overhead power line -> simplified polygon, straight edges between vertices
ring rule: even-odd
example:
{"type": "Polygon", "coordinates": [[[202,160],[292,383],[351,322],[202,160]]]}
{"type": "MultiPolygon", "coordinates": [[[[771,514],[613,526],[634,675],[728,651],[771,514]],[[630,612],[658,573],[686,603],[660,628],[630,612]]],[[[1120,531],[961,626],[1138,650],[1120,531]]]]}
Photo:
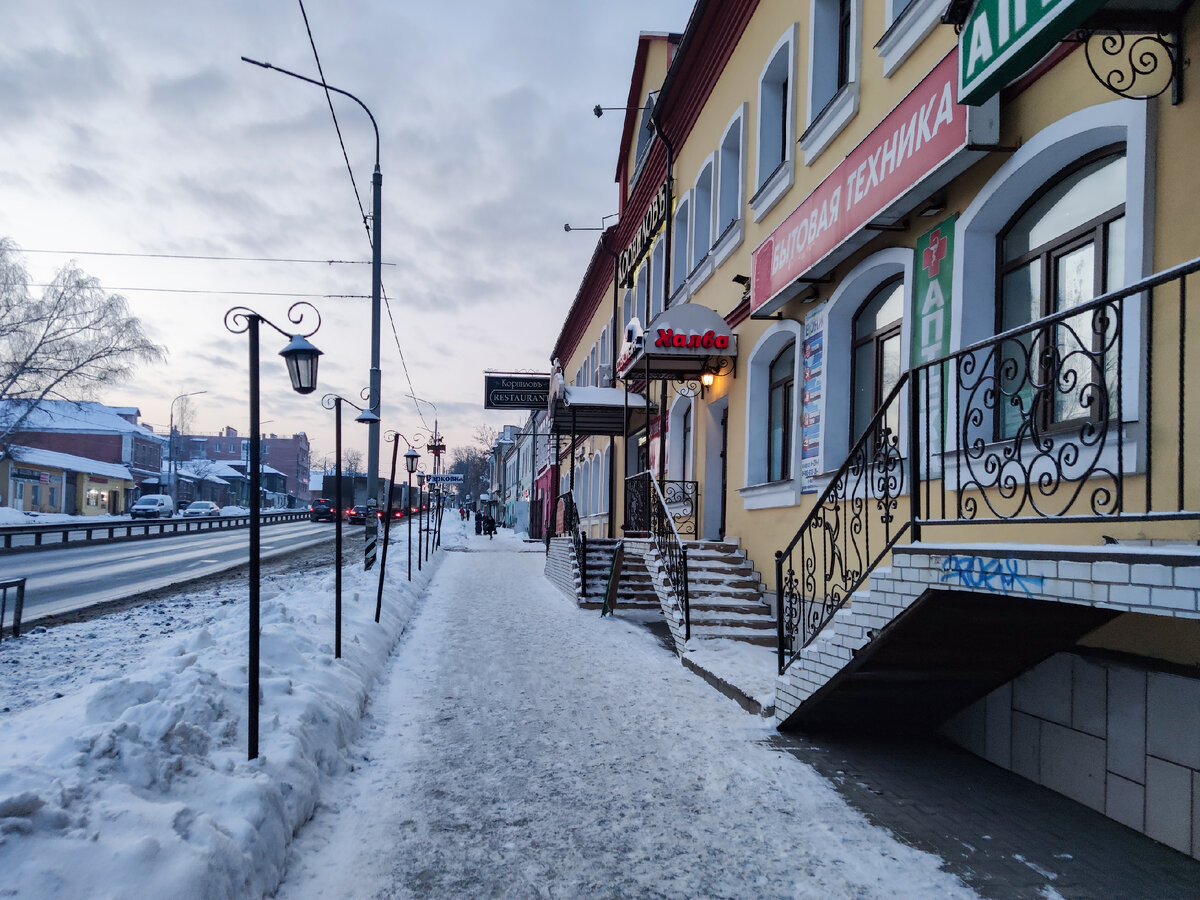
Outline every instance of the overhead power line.
{"type": "MultiPolygon", "coordinates": [[[[304,5],[303,0],[298,1],[322,85],[324,86],[328,105],[338,138],[368,241],[369,246],[373,246],[371,230],[377,224],[369,221],[353,173],[327,85],[326,84],[318,52],[304,5]]],[[[414,397],[414,407],[422,424],[426,430],[430,430],[419,405],[415,399],[416,393],[399,340],[394,318],[390,305],[390,301],[381,283],[380,290],[384,304],[387,310],[390,324],[409,390],[409,394],[414,397]]]]}
{"type": "MultiPolygon", "coordinates": [[[[103,290],[108,293],[131,292],[147,292],[193,294],[210,294],[252,296],[264,296],[333,299],[370,299],[370,295],[302,293],[294,292],[275,292],[240,290],[198,289],[165,288],[151,287],[121,287],[103,286],[103,290]]],[[[57,285],[46,283],[30,283],[30,287],[50,288],[57,285]]]]}
{"type": "MultiPolygon", "coordinates": [[[[19,248],[18,253],[39,253],[75,256],[98,256],[217,261],[239,261],[289,263],[316,263],[328,265],[369,265],[371,260],[357,260],[253,257],[157,253],[141,253],[129,252],[37,249],[19,248]]],[[[395,263],[382,262],[383,266],[395,266],[395,263]]]]}

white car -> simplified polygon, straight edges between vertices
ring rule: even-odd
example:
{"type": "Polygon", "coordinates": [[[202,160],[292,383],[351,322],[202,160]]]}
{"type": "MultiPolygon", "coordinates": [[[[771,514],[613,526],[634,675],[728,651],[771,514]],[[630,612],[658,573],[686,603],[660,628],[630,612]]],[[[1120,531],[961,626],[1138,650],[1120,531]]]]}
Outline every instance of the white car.
{"type": "Polygon", "coordinates": [[[194,501],[182,511],[182,516],[187,517],[216,517],[221,515],[221,510],[216,504],[210,501],[194,501]]]}
{"type": "Polygon", "coordinates": [[[143,518],[171,518],[174,513],[174,504],[170,496],[162,494],[149,494],[137,499],[130,509],[130,515],[132,519],[143,518]]]}

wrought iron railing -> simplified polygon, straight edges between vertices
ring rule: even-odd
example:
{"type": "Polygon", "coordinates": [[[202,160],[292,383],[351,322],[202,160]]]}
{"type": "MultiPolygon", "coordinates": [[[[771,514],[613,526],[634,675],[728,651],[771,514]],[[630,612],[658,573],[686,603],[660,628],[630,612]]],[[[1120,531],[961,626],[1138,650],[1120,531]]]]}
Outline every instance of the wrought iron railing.
{"type": "Polygon", "coordinates": [[[626,532],[648,533],[652,537],[673,588],[680,603],[684,618],[685,640],[690,640],[690,608],[687,551],[663,492],[649,470],[626,478],[626,532]]]}
{"type": "Polygon", "coordinates": [[[668,480],[661,483],[661,490],[667,511],[677,532],[682,536],[689,536],[695,540],[698,535],[698,507],[699,485],[697,481],[679,480],[668,480]]]}
{"type": "Polygon", "coordinates": [[[587,598],[587,546],[586,535],[583,530],[578,509],[571,491],[567,491],[560,497],[564,510],[563,528],[570,534],[581,579],[580,598],[587,598]]]}
{"type": "Polygon", "coordinates": [[[789,545],[775,555],[780,672],[811,642],[901,538],[920,541],[923,527],[972,524],[1200,520],[1200,455],[1187,453],[1187,436],[1200,434],[1200,408],[1185,396],[1198,368],[1187,363],[1187,282],[1200,271],[1200,259],[977,343],[904,373],[818,499],[789,545]],[[908,433],[900,440],[900,422],[908,433]]]}

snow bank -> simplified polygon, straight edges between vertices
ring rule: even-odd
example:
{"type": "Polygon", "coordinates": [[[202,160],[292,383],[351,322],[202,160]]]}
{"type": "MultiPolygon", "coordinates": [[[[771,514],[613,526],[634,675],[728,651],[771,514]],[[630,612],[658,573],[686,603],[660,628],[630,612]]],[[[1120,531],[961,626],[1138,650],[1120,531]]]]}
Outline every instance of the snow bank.
{"type": "Polygon", "coordinates": [[[52,630],[35,629],[17,642],[0,644],[0,660],[34,680],[63,668],[76,674],[60,683],[52,699],[27,705],[0,703],[0,870],[3,890],[27,897],[152,897],[199,898],[263,895],[278,886],[290,837],[313,814],[321,781],[344,770],[343,748],[356,737],[368,695],[440,559],[437,554],[407,583],[402,532],[391,548],[381,623],[373,622],[378,569],[368,574],[348,563],[343,572],[343,658],[334,660],[334,574],[331,566],[262,580],[260,756],[247,762],[247,587],[215,588],[170,600],[169,623],[155,636],[155,612],[147,608],[52,630]]]}

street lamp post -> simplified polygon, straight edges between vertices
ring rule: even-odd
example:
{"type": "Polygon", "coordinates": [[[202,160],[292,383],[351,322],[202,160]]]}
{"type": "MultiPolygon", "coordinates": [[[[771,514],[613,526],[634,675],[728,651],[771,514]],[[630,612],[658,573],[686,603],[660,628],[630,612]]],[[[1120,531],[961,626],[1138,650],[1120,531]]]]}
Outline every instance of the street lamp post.
{"type": "Polygon", "coordinates": [[[412,543],[411,539],[412,527],[412,504],[411,491],[413,474],[417,469],[419,454],[411,445],[405,456],[405,461],[408,474],[408,489],[406,495],[406,516],[408,520],[408,580],[411,581],[412,543]]]}
{"type": "MultiPolygon", "coordinates": [[[[343,403],[350,405],[360,411],[354,421],[369,425],[378,423],[378,417],[369,409],[365,409],[337,394],[330,393],[323,396],[321,402],[323,408],[335,410],[335,447],[336,467],[335,480],[337,499],[337,511],[335,517],[335,658],[341,658],[342,616],[342,562],[343,528],[342,522],[344,510],[342,478],[342,456],[341,407],[343,403]]],[[[377,529],[377,524],[373,522],[366,530],[371,531],[377,529]]]]}
{"type": "Polygon", "coordinates": [[[177,505],[178,501],[176,489],[176,474],[177,468],[175,448],[174,417],[174,407],[176,402],[186,397],[207,393],[206,389],[177,395],[171,402],[169,412],[169,439],[168,454],[169,458],[168,477],[168,493],[171,497],[173,503],[177,505]]]}
{"type": "Polygon", "coordinates": [[[258,757],[259,719],[260,537],[261,498],[260,493],[260,455],[259,338],[260,324],[264,323],[291,340],[279,354],[284,357],[293,389],[298,393],[309,394],[316,388],[319,351],[307,339],[321,327],[320,314],[312,304],[300,300],[289,308],[287,314],[290,323],[299,327],[305,319],[305,306],[316,315],[317,323],[310,331],[290,335],[256,312],[245,307],[235,307],[227,310],[223,321],[227,330],[235,334],[247,333],[249,338],[250,483],[249,573],[248,704],[248,760],[258,757]]]}
{"type": "Polygon", "coordinates": [[[424,488],[426,479],[426,475],[424,471],[418,471],[417,475],[418,481],[418,553],[417,557],[418,561],[418,570],[421,571],[422,565],[422,558],[424,551],[424,537],[425,517],[424,488]]]}
{"type": "MultiPolygon", "coordinates": [[[[378,126],[369,108],[357,97],[346,91],[271,64],[254,60],[243,56],[241,60],[265,69],[273,70],[347,97],[359,105],[368,115],[375,133],[375,165],[372,178],[372,287],[370,395],[368,400],[369,408],[377,418],[369,427],[367,493],[369,498],[378,498],[379,420],[381,396],[380,341],[381,304],[381,206],[382,177],[380,166],[380,140],[378,126]]],[[[376,561],[376,530],[366,529],[365,569],[370,570],[376,561]]]]}
{"type": "MultiPolygon", "coordinates": [[[[392,504],[397,463],[399,441],[403,439],[410,448],[405,455],[405,462],[409,472],[409,485],[411,489],[411,475],[415,468],[419,457],[408,438],[398,432],[389,430],[384,437],[385,441],[393,444],[390,477],[384,516],[384,534],[378,585],[375,621],[379,623],[381,611],[383,587],[390,536],[390,524],[392,517],[392,504]]],[[[411,515],[409,515],[409,561],[408,580],[411,580],[411,515]]],[[[406,505],[410,506],[411,500],[405,497],[406,505]]],[[[420,442],[419,435],[416,442],[420,442]]]]}

